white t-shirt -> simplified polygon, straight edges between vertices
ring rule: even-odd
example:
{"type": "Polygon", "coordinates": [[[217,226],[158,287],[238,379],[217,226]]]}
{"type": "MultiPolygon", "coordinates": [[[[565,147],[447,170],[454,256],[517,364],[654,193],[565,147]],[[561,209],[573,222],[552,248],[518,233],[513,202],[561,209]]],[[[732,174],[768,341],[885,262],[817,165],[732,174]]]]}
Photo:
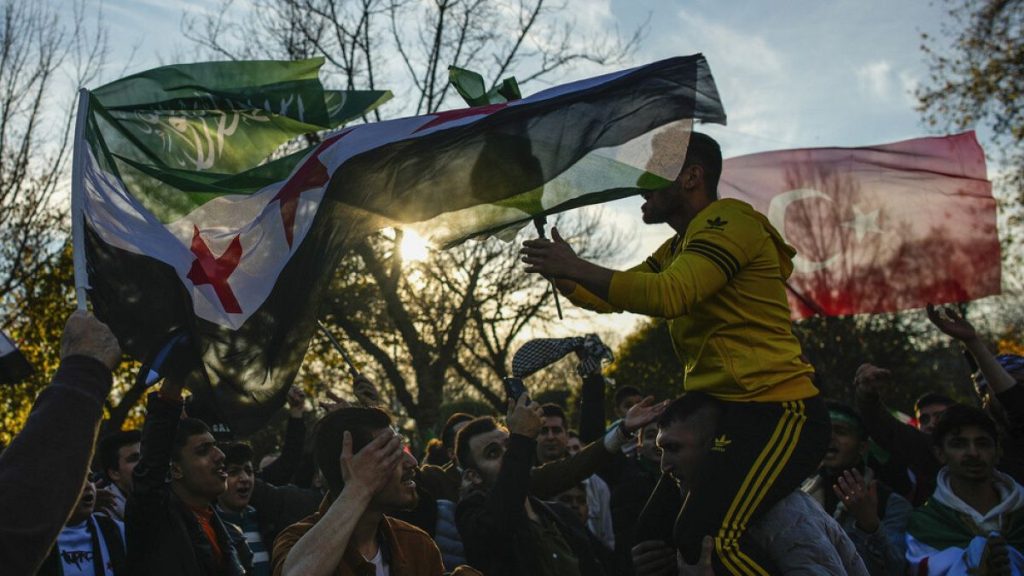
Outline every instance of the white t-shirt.
{"type": "Polygon", "coordinates": [[[375,567],[375,576],[390,576],[389,567],[385,561],[382,554],[382,548],[378,546],[378,552],[370,561],[375,567]]]}
{"type": "MultiPolygon", "coordinates": [[[[99,576],[113,575],[113,568],[111,564],[107,545],[93,518],[72,526],[66,526],[60,533],[57,540],[58,557],[65,576],[99,576]],[[98,531],[98,537],[100,545],[101,564],[104,568],[103,575],[95,574],[95,562],[91,536],[86,522],[93,523],[94,529],[98,531]]],[[[122,531],[123,536],[123,526],[118,522],[118,526],[122,531]]]]}

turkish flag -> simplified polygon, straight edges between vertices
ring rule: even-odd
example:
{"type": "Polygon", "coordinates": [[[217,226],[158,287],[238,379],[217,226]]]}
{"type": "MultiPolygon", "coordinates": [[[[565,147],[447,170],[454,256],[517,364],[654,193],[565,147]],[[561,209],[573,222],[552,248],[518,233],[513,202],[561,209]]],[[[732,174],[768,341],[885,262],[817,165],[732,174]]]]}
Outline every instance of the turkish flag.
{"type": "Polygon", "coordinates": [[[725,161],[719,189],[720,196],[745,200],[763,213],[798,252],[788,284],[794,320],[817,314],[830,316],[897,311],[936,303],[960,302],[1000,293],[1001,256],[996,221],[996,205],[987,176],[984,154],[973,132],[943,137],[923,138],[864,148],[825,148],[778,151],[738,157],[725,161]]]}

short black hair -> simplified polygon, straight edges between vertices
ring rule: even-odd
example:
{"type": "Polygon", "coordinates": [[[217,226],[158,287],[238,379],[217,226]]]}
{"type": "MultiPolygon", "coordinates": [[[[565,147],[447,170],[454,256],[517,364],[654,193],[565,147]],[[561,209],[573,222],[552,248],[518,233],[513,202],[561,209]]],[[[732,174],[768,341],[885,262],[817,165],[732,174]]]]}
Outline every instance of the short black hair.
{"type": "Polygon", "coordinates": [[[918,397],[913,406],[915,413],[919,413],[925,407],[933,405],[943,405],[948,407],[957,404],[957,402],[948,396],[940,393],[932,392],[927,392],[918,397]]]}
{"type": "Polygon", "coordinates": [[[467,422],[473,420],[475,416],[462,412],[454,412],[447,420],[442,430],[441,439],[442,444],[445,449],[453,449],[455,438],[455,427],[462,422],[467,422]]]}
{"type": "Polygon", "coordinates": [[[691,165],[700,165],[703,169],[705,185],[708,196],[713,200],[718,198],[717,188],[722,171],[723,160],[720,146],[717,141],[705,134],[697,132],[691,132],[684,162],[683,169],[691,165]]]}
{"type": "Polygon", "coordinates": [[[352,439],[352,452],[356,453],[372,441],[374,431],[389,427],[393,423],[390,415],[379,408],[361,407],[347,407],[331,411],[324,415],[315,426],[313,451],[315,463],[322,473],[333,497],[337,497],[344,487],[340,464],[340,458],[343,447],[344,432],[350,432],[352,439]]]}
{"type": "Polygon", "coordinates": [[[969,426],[975,426],[981,429],[990,436],[997,445],[1000,443],[1000,436],[994,420],[985,412],[977,408],[961,404],[954,404],[945,411],[932,433],[932,440],[934,445],[941,449],[947,436],[958,433],[962,429],[969,426]]]}
{"type": "Polygon", "coordinates": [[[850,405],[834,400],[826,400],[826,406],[831,418],[833,413],[836,413],[843,417],[852,421],[858,436],[861,440],[867,440],[868,436],[867,431],[862,418],[858,412],[850,405]]]}
{"type": "Polygon", "coordinates": [[[224,466],[238,465],[243,466],[247,463],[252,464],[254,453],[251,445],[245,442],[233,442],[223,444],[219,447],[225,455],[224,460],[224,466]]]}
{"type": "Polygon", "coordinates": [[[141,431],[137,430],[127,430],[114,432],[102,438],[98,444],[98,452],[103,475],[110,479],[106,471],[118,468],[120,463],[119,458],[119,452],[122,447],[128,446],[141,442],[141,431]]]}
{"type": "Polygon", "coordinates": [[[691,416],[701,410],[707,408],[714,408],[716,417],[721,409],[720,405],[713,397],[706,393],[697,391],[685,393],[671,402],[659,418],[657,424],[659,429],[665,428],[670,426],[676,422],[684,422],[691,416]]]}
{"type": "Polygon", "coordinates": [[[562,421],[562,427],[568,429],[568,421],[565,412],[562,407],[554,403],[547,403],[542,405],[543,417],[559,417],[562,421]]]}
{"type": "Polygon", "coordinates": [[[498,429],[498,423],[492,416],[482,416],[472,420],[458,432],[456,439],[456,462],[460,469],[476,469],[477,465],[472,455],[469,445],[471,439],[477,435],[487,433],[492,431],[498,429]]]}
{"type": "Polygon", "coordinates": [[[616,407],[629,396],[642,396],[642,393],[639,388],[629,385],[624,385],[617,389],[614,394],[614,403],[616,407]]]}
{"type": "Polygon", "coordinates": [[[207,433],[212,433],[208,425],[202,420],[195,418],[184,418],[179,421],[174,438],[171,451],[171,460],[174,462],[181,462],[182,450],[186,445],[190,437],[200,434],[207,433]]]}

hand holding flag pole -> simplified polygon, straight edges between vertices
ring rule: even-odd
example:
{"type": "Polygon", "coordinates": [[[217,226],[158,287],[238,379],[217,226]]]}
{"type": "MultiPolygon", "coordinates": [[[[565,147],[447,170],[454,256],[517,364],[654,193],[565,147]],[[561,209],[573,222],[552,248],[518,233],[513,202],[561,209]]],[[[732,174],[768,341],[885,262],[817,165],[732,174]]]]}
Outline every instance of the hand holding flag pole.
{"type": "MultiPolygon", "coordinates": [[[[554,279],[549,279],[550,285],[554,296],[554,300],[559,319],[562,320],[564,319],[560,303],[559,292],[554,279]]],[[[546,216],[541,215],[534,218],[534,223],[539,236],[542,239],[546,239],[545,227],[546,223],[546,216]]]]}

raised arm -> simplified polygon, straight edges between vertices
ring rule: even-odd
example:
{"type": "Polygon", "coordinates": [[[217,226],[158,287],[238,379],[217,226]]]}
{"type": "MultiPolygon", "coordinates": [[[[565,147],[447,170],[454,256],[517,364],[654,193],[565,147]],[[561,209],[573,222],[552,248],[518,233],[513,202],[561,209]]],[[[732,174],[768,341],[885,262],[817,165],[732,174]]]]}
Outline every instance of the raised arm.
{"type": "Polygon", "coordinates": [[[393,434],[380,434],[353,456],[351,434],[346,431],[343,438],[343,446],[340,458],[344,487],[323,516],[304,534],[296,540],[290,539],[287,532],[282,533],[275,542],[274,553],[274,576],[327,576],[334,573],[340,563],[355,529],[375,493],[382,489],[392,475],[392,471],[403,459],[403,451],[400,438],[393,434]]]}
{"type": "Polygon", "coordinates": [[[116,339],[108,327],[88,312],[76,311],[68,320],[62,337],[60,365],[49,386],[38,396],[23,429],[0,456],[0,565],[11,574],[34,573],[45,558],[67,519],[81,492],[91,459],[103,412],[103,405],[112,383],[112,371],[120,361],[121,352],[116,339]]]}

